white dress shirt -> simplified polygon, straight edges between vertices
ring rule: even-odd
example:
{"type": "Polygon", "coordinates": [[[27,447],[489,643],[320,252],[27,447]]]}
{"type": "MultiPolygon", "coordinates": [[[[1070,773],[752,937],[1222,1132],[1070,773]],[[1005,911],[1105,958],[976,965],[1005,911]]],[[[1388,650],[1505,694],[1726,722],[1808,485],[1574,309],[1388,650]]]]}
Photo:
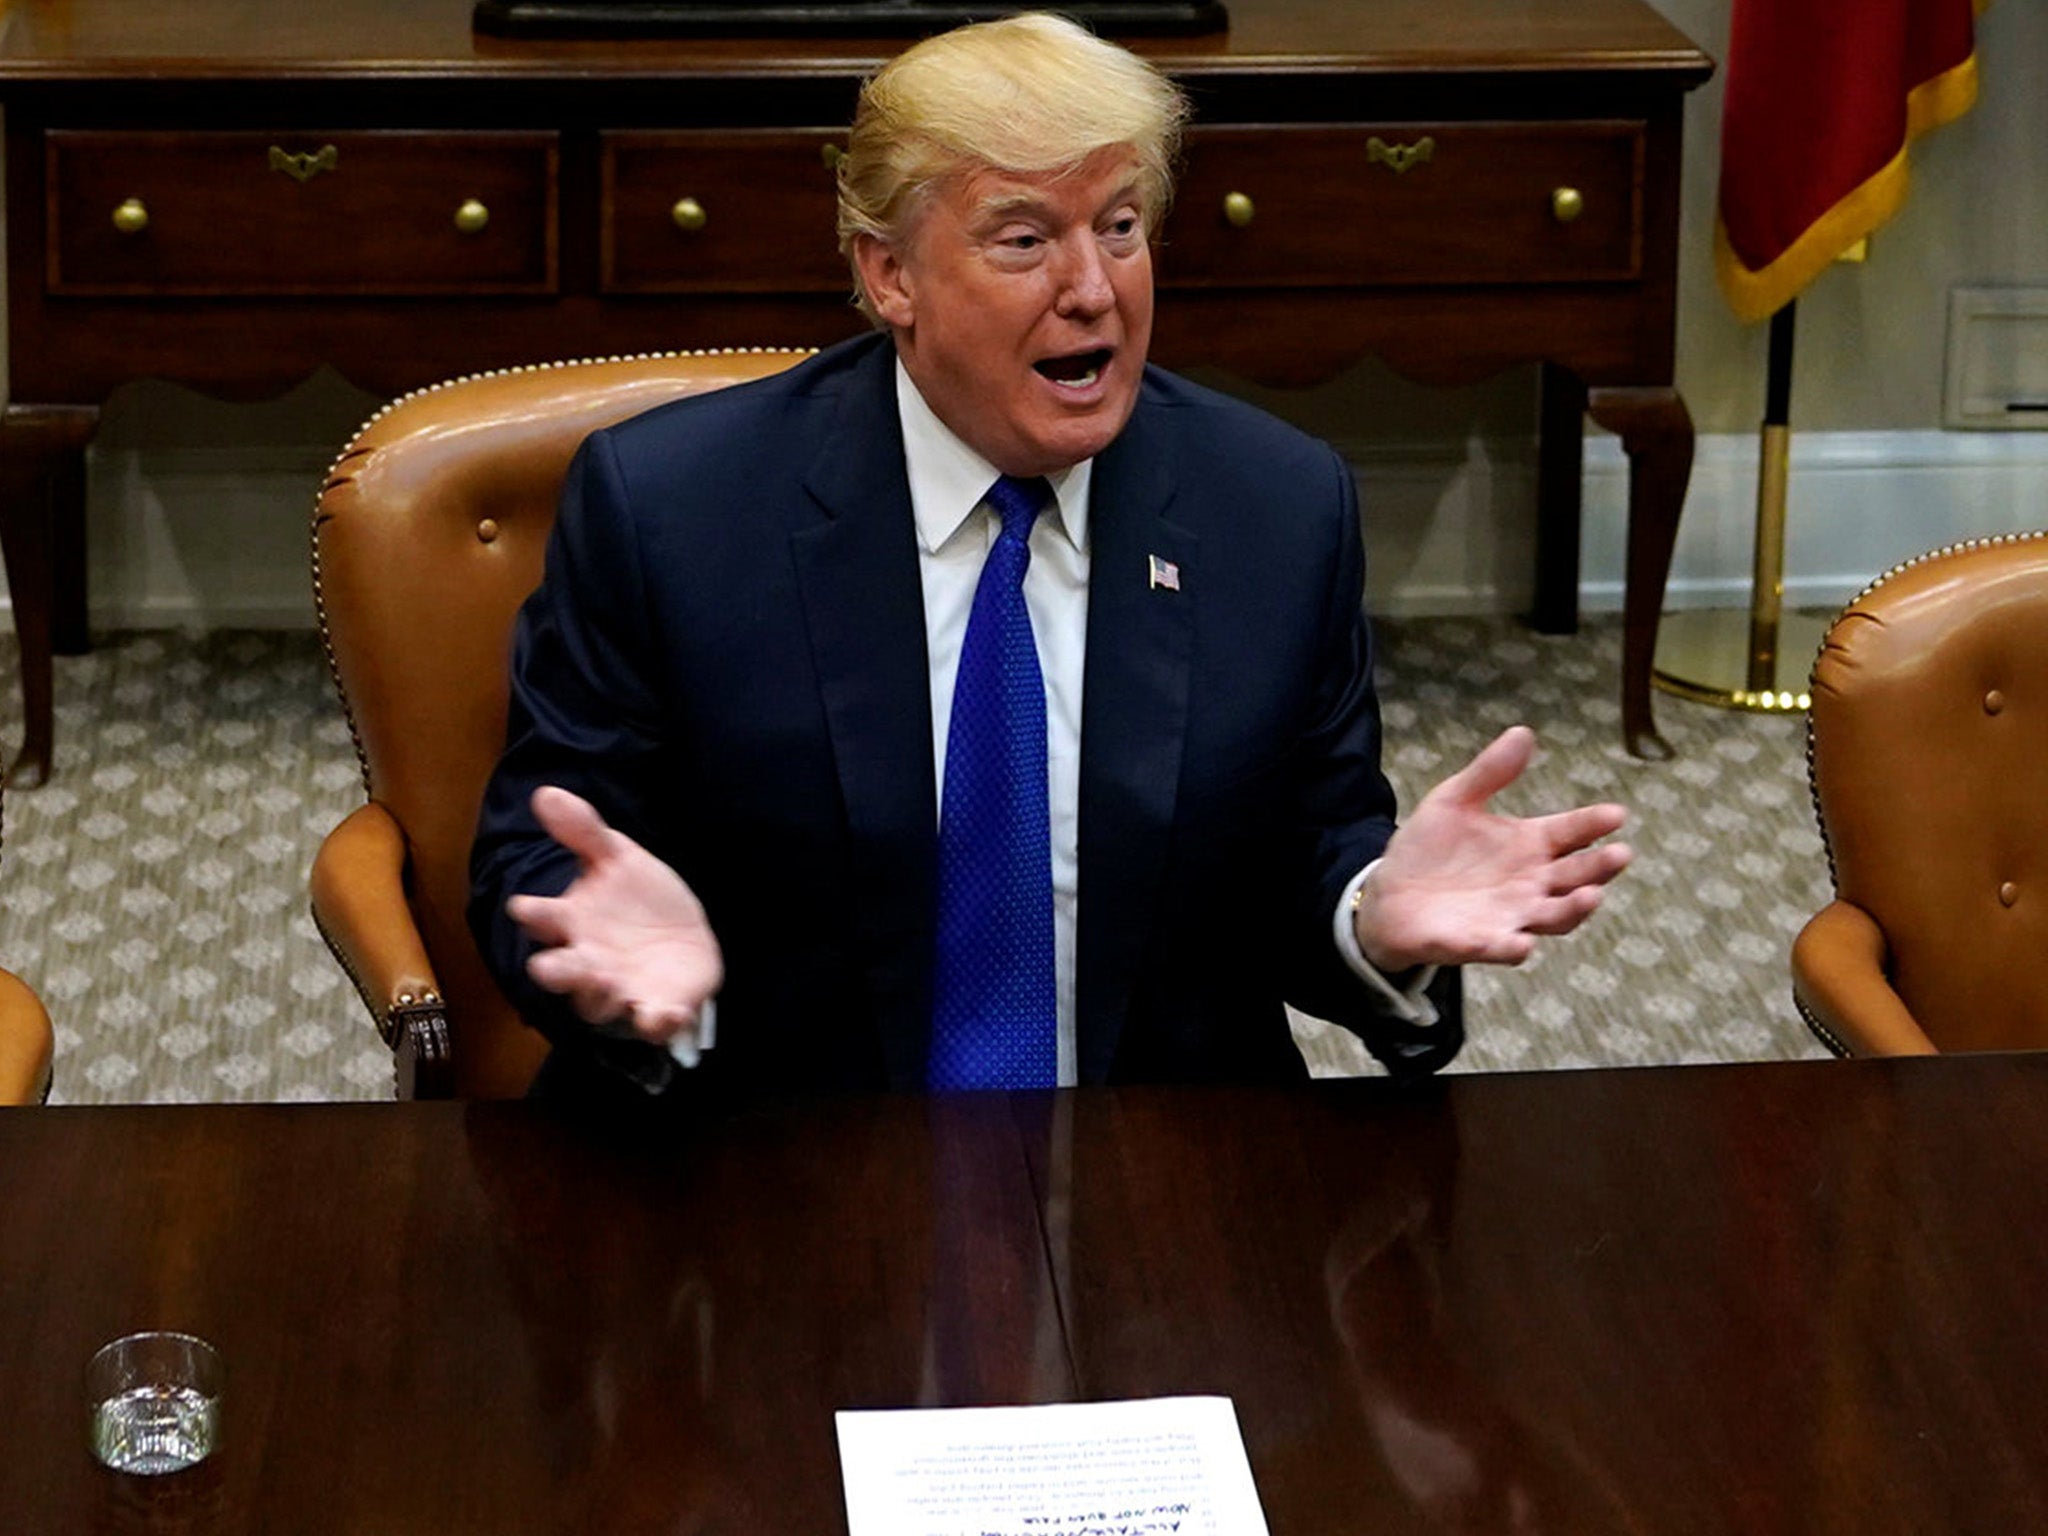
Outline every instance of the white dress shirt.
{"type": "MultiPolygon", "coordinates": [[[[1049,476],[1056,500],[1033,524],[1024,590],[1047,696],[1048,781],[1054,921],[1058,1084],[1071,1087],[1079,1080],[1075,1019],[1075,964],[1078,900],[1078,796],[1089,567],[1089,520],[1092,460],[1049,476]]],[[[956,676],[972,602],[986,556],[1000,531],[1000,521],[981,500],[1001,473],[953,433],[930,409],[898,359],[896,386],[911,503],[917,531],[930,678],[935,782],[943,798],[946,751],[956,676]]],[[[1434,1022],[1434,1008],[1421,991],[1435,971],[1428,969],[1405,990],[1394,988],[1361,954],[1350,921],[1353,897],[1371,871],[1370,865],[1355,878],[1334,915],[1335,943],[1350,965],[1396,1016],[1418,1023],[1434,1022]]]]}

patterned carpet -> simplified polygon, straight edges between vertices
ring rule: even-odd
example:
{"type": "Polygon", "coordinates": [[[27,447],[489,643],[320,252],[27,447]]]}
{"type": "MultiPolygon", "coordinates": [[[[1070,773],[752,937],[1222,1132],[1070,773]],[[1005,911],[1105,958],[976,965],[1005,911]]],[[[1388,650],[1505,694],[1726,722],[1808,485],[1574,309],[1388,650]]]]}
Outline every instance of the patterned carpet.
{"type": "MultiPolygon", "coordinates": [[[[0,961],[40,989],[58,1026],[55,1103],[374,1098],[390,1093],[390,1062],[305,912],[304,875],[320,837],[361,799],[356,766],[316,639],[310,633],[111,634],[92,655],[57,660],[58,770],[49,786],[7,795],[5,860],[0,869],[0,961]]],[[[1659,697],[1659,723],[1679,754],[1671,763],[1638,763],[1620,750],[1615,687],[1620,631],[1608,622],[1569,639],[1534,636],[1507,620],[1425,620],[1381,626],[1389,770],[1406,805],[1510,722],[1535,725],[1546,751],[1506,804],[1525,813],[1606,797],[1632,806],[1638,859],[1591,926],[1518,969],[1469,973],[1467,1071],[1778,1058],[1822,1055],[1792,1011],[1784,967],[1791,934],[1829,896],[1825,866],[1805,792],[1802,720],[1731,715],[1659,697]]],[[[1302,1019],[1302,1048],[1317,1073],[1365,1071],[1367,1060],[1348,1036],[1302,1019]]],[[[0,644],[0,700],[17,697],[12,644],[0,644]]]]}

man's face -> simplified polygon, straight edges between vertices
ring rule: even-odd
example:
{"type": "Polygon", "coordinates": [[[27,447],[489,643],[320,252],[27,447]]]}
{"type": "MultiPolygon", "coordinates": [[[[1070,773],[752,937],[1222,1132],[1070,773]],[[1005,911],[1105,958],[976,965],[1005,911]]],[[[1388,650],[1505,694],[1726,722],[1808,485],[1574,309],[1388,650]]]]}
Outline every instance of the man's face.
{"type": "Polygon", "coordinates": [[[946,426],[1004,473],[1031,477],[1064,468],[1101,452],[1121,431],[1134,406],[1150,338],[1153,304],[1151,257],[1142,214],[1137,160],[1126,148],[1100,150],[1068,174],[1018,174],[980,167],[942,182],[916,217],[906,240],[891,244],[863,236],[855,245],[862,277],[875,309],[894,331],[899,354],[921,394],[946,426]]]}

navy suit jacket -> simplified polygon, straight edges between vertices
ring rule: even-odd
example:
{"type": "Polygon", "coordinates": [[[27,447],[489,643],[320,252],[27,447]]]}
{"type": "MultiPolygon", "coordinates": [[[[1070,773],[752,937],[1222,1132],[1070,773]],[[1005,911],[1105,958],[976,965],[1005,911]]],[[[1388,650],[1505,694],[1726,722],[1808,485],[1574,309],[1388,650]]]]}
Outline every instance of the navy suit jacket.
{"type": "MultiPolygon", "coordinates": [[[[502,912],[509,893],[563,889],[574,862],[537,829],[525,802],[538,784],[562,784],[679,871],[703,901],[728,963],[715,1047],[694,1074],[699,1089],[922,1086],[933,953],[937,805],[921,585],[888,338],[877,334],[836,347],[781,375],[660,408],[588,439],[571,470],[543,579],[517,623],[506,752],[486,793],[473,862],[472,928],[509,997],[566,1055],[661,1083],[667,1058],[638,1043],[603,1040],[524,976],[529,943],[502,912]]],[[[1336,953],[1330,923],[1344,886],[1391,835],[1394,796],[1379,769],[1380,730],[1362,609],[1363,562],[1352,475],[1332,449],[1243,404],[1149,368],[1129,425],[1095,461],[1079,793],[1076,1023],[1081,1081],[1278,1081],[1305,1076],[1281,1003],[1345,1024],[1400,1072],[1440,1066],[1462,1041],[1456,1014],[1424,1031],[1385,1016],[1336,953]],[[1178,591],[1149,582],[1153,556],[1178,567],[1178,591]]]]}

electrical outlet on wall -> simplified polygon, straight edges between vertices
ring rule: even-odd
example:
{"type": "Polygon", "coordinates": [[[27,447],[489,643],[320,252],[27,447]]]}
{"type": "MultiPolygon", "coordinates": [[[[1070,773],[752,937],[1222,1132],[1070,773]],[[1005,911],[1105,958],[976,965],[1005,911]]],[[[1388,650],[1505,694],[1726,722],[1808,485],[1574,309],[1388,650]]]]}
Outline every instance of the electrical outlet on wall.
{"type": "Polygon", "coordinates": [[[1943,402],[1943,425],[1953,429],[2006,430],[2048,429],[2048,286],[1959,287],[1950,290],[1943,402]]]}

